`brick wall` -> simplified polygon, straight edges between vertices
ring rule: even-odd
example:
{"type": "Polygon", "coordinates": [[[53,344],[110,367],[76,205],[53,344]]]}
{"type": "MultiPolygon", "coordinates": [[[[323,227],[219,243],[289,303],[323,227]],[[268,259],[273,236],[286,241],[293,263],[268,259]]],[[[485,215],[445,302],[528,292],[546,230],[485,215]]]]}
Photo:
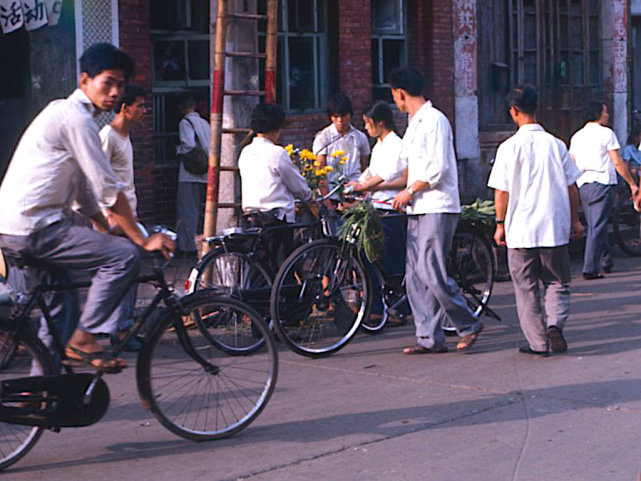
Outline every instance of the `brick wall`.
{"type": "Polygon", "coordinates": [[[371,0],[343,0],[338,2],[338,27],[337,38],[339,77],[339,89],[351,97],[355,110],[360,111],[371,102],[372,97],[371,50],[371,0]]]}
{"type": "MultiPolygon", "coordinates": [[[[175,215],[175,199],[177,176],[177,169],[174,165],[168,166],[155,166],[153,140],[153,113],[150,109],[142,125],[134,129],[131,134],[134,151],[135,182],[138,199],[138,213],[141,220],[148,224],[161,223],[173,226],[175,215]]],[[[134,58],[136,65],[136,72],[133,81],[142,85],[148,92],[147,103],[150,108],[152,102],[151,91],[151,48],[150,25],[150,0],[119,0],[119,21],[120,47],[134,58]]]]}
{"type": "Polygon", "coordinates": [[[452,0],[433,0],[425,5],[427,12],[426,18],[427,24],[423,31],[426,36],[428,45],[427,52],[427,63],[425,67],[427,86],[426,92],[436,107],[443,111],[453,125],[455,121],[454,94],[455,77],[453,29],[453,21],[452,0]]]}

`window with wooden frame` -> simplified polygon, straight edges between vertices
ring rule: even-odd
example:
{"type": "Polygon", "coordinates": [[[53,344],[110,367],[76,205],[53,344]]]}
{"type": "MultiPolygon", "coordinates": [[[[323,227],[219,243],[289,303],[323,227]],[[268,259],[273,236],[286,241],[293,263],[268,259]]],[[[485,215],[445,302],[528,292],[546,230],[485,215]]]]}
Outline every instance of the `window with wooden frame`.
{"type": "Polygon", "coordinates": [[[199,110],[201,114],[208,114],[209,84],[209,0],[154,0],[151,10],[152,70],[152,107],[154,123],[154,158],[157,163],[168,162],[175,158],[175,150],[178,143],[178,126],[181,116],[177,106],[184,95],[191,94],[199,101],[203,101],[203,106],[199,110]]]}
{"type": "Polygon", "coordinates": [[[373,100],[381,100],[392,101],[388,80],[390,72],[396,68],[407,63],[406,18],[406,2],[402,0],[371,0],[372,32],[371,48],[372,56],[372,70],[373,100]]]}
{"type": "MultiPolygon", "coordinates": [[[[327,21],[327,0],[280,0],[277,63],[277,102],[289,111],[299,111],[320,110],[325,104],[329,87],[327,21]]],[[[264,28],[259,28],[259,49],[264,52],[264,28]]],[[[266,0],[258,0],[258,13],[266,13],[266,0]]],[[[261,62],[259,71],[262,78],[264,70],[264,62],[261,62]]]]}
{"type": "Polygon", "coordinates": [[[510,30],[509,34],[510,76],[512,85],[530,83],[538,88],[540,99],[539,116],[547,128],[566,141],[582,123],[581,107],[585,101],[603,91],[600,22],[601,0],[508,0],[510,30]]]}

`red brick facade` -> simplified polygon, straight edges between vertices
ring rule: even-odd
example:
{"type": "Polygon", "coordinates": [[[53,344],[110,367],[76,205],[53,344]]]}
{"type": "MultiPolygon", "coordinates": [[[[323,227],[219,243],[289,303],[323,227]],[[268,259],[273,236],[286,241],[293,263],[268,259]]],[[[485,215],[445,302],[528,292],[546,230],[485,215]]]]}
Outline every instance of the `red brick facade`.
{"type": "MultiPolygon", "coordinates": [[[[335,22],[330,27],[330,70],[332,91],[341,91],[352,98],[355,111],[354,124],[362,127],[361,112],[372,100],[371,11],[371,0],[339,0],[330,3],[330,23],[335,22]]],[[[426,95],[454,122],[454,78],[452,0],[408,0],[408,34],[407,39],[409,63],[422,70],[426,78],[426,95]]],[[[133,133],[136,168],[136,183],[139,199],[139,215],[143,221],[173,224],[175,213],[175,192],[177,180],[177,169],[175,165],[156,165],[153,156],[153,111],[143,125],[133,133]]],[[[150,0],[119,0],[120,44],[123,49],[133,55],[137,64],[136,80],[151,91],[151,69],[150,0]]],[[[314,133],[327,125],[328,120],[324,110],[317,113],[295,115],[283,135],[283,143],[294,143],[302,147],[310,147],[314,133]]],[[[399,130],[404,130],[404,117],[399,114],[399,130]]]]}

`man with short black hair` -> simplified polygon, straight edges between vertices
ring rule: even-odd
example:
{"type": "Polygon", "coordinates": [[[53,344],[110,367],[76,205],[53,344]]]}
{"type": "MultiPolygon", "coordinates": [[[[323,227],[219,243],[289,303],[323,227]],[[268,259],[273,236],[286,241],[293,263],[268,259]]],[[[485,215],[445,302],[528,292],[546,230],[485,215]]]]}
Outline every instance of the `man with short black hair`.
{"type": "MultiPolygon", "coordinates": [[[[147,110],[146,103],[146,91],[141,86],[134,84],[127,84],[122,96],[118,101],[114,110],[115,114],[113,121],[100,131],[102,146],[118,179],[124,186],[123,190],[129,203],[133,215],[137,220],[137,200],[134,182],[134,167],[133,148],[129,134],[131,129],[141,124],[147,110]]],[[[117,309],[114,314],[120,316],[117,321],[118,325],[118,334],[112,335],[111,339],[114,344],[118,337],[123,338],[132,325],[137,291],[137,285],[133,284],[122,301],[122,309],[117,309]]],[[[131,338],[123,349],[130,351],[138,351],[142,345],[135,338],[131,338]]],[[[105,209],[102,213],[106,216],[112,230],[117,227],[116,222],[110,218],[109,210],[105,209]]]]}
{"type": "MultiPolygon", "coordinates": [[[[251,128],[257,136],[242,150],[238,162],[241,178],[243,212],[249,223],[255,226],[276,226],[295,222],[295,199],[306,201],[311,198],[311,191],[307,183],[291,160],[283,147],[276,145],[285,119],[285,114],[281,107],[269,104],[259,104],[252,113],[251,128]]],[[[268,248],[279,265],[291,251],[294,232],[290,229],[275,229],[270,231],[268,242],[268,248]]]]}
{"type": "Polygon", "coordinates": [[[327,113],[331,124],[315,134],[312,150],[317,157],[323,167],[329,164],[334,170],[327,175],[330,189],[334,186],[339,172],[344,175],[350,180],[357,181],[363,171],[367,168],[370,151],[370,147],[366,135],[351,124],[353,113],[352,102],[346,94],[336,93],[329,100],[327,106],[327,113]]]}
{"type": "MultiPolygon", "coordinates": [[[[52,101],[42,110],[25,131],[15,151],[0,189],[0,245],[46,265],[47,269],[37,269],[40,278],[49,282],[66,283],[71,277],[70,269],[80,269],[93,274],[84,310],[78,323],[78,299],[74,292],[57,293],[47,301],[67,357],[107,371],[118,371],[127,365],[123,359],[111,359],[93,335],[99,333],[115,333],[117,326],[112,314],[135,279],[139,268],[139,254],[134,244],[125,239],[97,232],[87,227],[75,225],[70,220],[71,209],[77,204],[80,213],[89,217],[107,231],[108,225],[100,209],[107,209],[114,221],[134,243],[148,251],[160,250],[167,258],[174,249],[174,242],[162,235],[144,236],[136,224],[121,183],[117,179],[101,146],[95,115],[114,108],[133,72],[133,59],[111,44],[96,44],[85,51],[80,60],[79,88],[67,98],[52,101]]],[[[40,334],[48,344],[52,341],[44,324],[40,334]]]]}
{"type": "Polygon", "coordinates": [[[580,173],[572,161],[564,143],[547,132],[535,121],[538,97],[533,87],[527,85],[511,90],[507,97],[510,115],[520,130],[499,146],[487,186],[495,189],[496,221],[495,241],[499,245],[507,245],[510,274],[514,285],[519,322],[528,344],[518,348],[521,353],[545,357],[549,355],[549,346],[553,352],[561,353],[567,351],[567,343],[563,335],[563,329],[569,314],[571,278],[568,245],[571,236],[580,237],[584,231],[578,217],[578,192],[575,183],[580,173]],[[542,301],[540,284],[544,285],[542,301]]]}
{"type": "Polygon", "coordinates": [[[476,341],[483,327],[466,302],[456,282],[447,275],[446,260],[451,248],[460,210],[457,168],[453,145],[453,136],[450,124],[444,114],[435,108],[422,94],[423,77],[419,71],[410,67],[399,67],[389,76],[393,98],[398,108],[409,115],[409,124],[403,137],[400,157],[407,165],[407,187],[394,198],[393,205],[396,209],[407,209],[408,218],[407,235],[406,288],[416,327],[416,344],[402,350],[406,355],[448,352],[441,326],[444,315],[448,316],[454,324],[460,337],[456,350],[463,351],[469,349],[476,341]]]}

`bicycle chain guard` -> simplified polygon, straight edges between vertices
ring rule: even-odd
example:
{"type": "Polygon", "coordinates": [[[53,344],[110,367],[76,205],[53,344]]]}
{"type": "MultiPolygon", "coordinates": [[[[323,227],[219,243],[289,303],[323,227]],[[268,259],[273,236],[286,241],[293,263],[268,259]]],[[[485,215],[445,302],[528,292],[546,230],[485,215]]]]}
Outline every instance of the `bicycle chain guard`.
{"type": "Polygon", "coordinates": [[[84,401],[85,392],[94,378],[93,374],[85,373],[18,378],[2,381],[0,385],[0,422],[32,426],[40,426],[48,428],[77,427],[87,426],[95,423],[102,418],[107,410],[110,399],[108,387],[102,379],[98,379],[88,403],[84,401]]]}

